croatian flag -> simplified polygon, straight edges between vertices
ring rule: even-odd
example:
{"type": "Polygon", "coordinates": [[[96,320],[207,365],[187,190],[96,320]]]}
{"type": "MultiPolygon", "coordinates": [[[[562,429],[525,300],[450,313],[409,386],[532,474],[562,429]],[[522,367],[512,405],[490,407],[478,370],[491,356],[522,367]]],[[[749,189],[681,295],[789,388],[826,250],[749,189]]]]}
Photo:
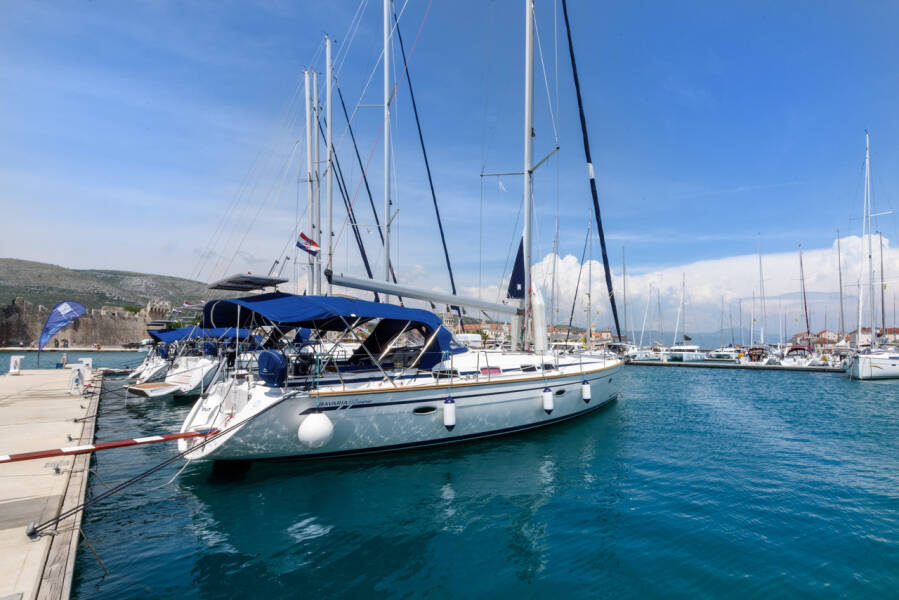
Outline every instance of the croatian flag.
{"type": "Polygon", "coordinates": [[[319,244],[301,232],[299,238],[296,243],[297,247],[315,257],[320,252],[320,248],[319,244]]]}

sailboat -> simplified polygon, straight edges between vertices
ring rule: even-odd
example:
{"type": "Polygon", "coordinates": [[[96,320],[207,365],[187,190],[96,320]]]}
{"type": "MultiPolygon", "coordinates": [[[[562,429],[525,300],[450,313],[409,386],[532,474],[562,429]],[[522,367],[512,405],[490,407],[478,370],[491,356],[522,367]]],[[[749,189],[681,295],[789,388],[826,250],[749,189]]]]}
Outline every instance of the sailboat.
{"type": "Polygon", "coordinates": [[[868,132],[866,131],[865,175],[864,206],[862,229],[862,244],[866,237],[868,246],[864,264],[868,271],[868,282],[870,301],[870,325],[871,339],[870,346],[864,348],[860,342],[863,331],[864,294],[863,287],[859,285],[859,311],[857,335],[857,351],[851,358],[847,372],[849,378],[859,380],[892,379],[899,378],[899,348],[879,343],[876,327],[873,266],[871,216],[870,149],[868,132]]]}
{"type": "MultiPolygon", "coordinates": [[[[523,234],[505,303],[494,303],[408,287],[394,283],[352,277],[325,270],[329,285],[374,291],[390,296],[464,306],[511,315],[512,351],[471,350],[457,343],[436,314],[427,310],[335,296],[299,296],[276,291],[242,298],[209,301],[204,308],[203,325],[267,330],[266,349],[258,353],[256,369],[233,369],[212,385],[183,422],[181,432],[208,432],[208,437],[179,440],[179,447],[188,460],[247,460],[285,457],[314,459],[440,445],[528,430],[586,415],[618,398],[623,361],[609,355],[548,353],[543,301],[530,278],[532,247],[532,154],[534,35],[533,0],[526,0],[523,234]],[[289,355],[278,349],[297,328],[309,328],[318,345],[289,355]],[[350,356],[334,354],[333,349],[346,340],[359,343],[350,356]]],[[[389,0],[384,1],[385,104],[389,106],[390,47],[389,0]]],[[[569,30],[569,45],[583,126],[583,111],[569,30]]],[[[591,191],[597,208],[596,189],[590,164],[591,191]]],[[[588,165],[590,148],[583,130],[588,165]]],[[[606,260],[606,278],[611,292],[611,280],[606,260]]],[[[600,241],[605,245],[597,209],[600,241]]],[[[617,323],[614,296],[610,294],[617,323]]]]}
{"type": "Polygon", "coordinates": [[[680,325],[682,314],[684,318],[684,327],[686,330],[685,301],[685,275],[684,273],[682,284],[682,293],[676,321],[673,344],[665,351],[665,362],[696,362],[705,360],[706,357],[698,345],[688,344],[692,339],[683,333],[683,341],[678,344],[678,332],[680,325]]]}

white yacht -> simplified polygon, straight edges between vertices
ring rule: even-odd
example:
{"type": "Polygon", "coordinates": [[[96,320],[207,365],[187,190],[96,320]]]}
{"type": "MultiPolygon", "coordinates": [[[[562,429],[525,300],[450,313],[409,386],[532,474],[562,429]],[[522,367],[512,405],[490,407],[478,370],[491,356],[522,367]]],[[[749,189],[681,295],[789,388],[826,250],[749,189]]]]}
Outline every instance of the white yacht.
{"type": "Polygon", "coordinates": [[[281,332],[297,327],[340,332],[342,337],[359,338],[360,346],[348,360],[339,360],[327,354],[289,359],[279,351],[265,350],[258,355],[258,375],[246,370],[214,383],[205,396],[197,401],[180,431],[215,431],[214,437],[181,439],[178,447],[191,459],[259,459],[281,457],[321,458],[338,455],[386,451],[455,442],[537,428],[594,411],[617,398],[623,361],[606,356],[598,357],[531,352],[472,351],[456,343],[435,314],[422,310],[338,297],[295,296],[278,292],[241,299],[208,302],[204,319],[219,326],[239,318],[243,326],[273,325],[281,332]],[[363,324],[369,334],[362,338],[363,324]]]}
{"type": "Polygon", "coordinates": [[[723,346],[709,352],[706,357],[706,360],[714,362],[737,363],[740,361],[741,353],[739,349],[733,346],[723,346]]]}
{"type": "MultiPolygon", "coordinates": [[[[867,239],[868,244],[864,265],[868,271],[870,333],[872,337],[871,346],[867,348],[860,348],[858,352],[852,355],[846,373],[852,379],[863,380],[886,379],[899,379],[899,351],[893,346],[879,344],[877,332],[872,255],[872,249],[870,165],[870,152],[868,132],[866,130],[865,187],[862,240],[867,239]]],[[[858,335],[860,339],[863,331],[862,323],[865,306],[864,297],[864,286],[860,286],[859,293],[858,335]]]]}
{"type": "Polygon", "coordinates": [[[899,378],[899,349],[894,346],[878,346],[873,349],[866,348],[852,356],[847,371],[848,376],[852,379],[864,380],[883,379],[894,379],[899,378]]]}
{"type": "Polygon", "coordinates": [[[696,345],[677,344],[670,347],[664,351],[664,362],[700,362],[706,360],[706,355],[702,352],[700,347],[696,345]]]}
{"type": "MultiPolygon", "coordinates": [[[[623,361],[607,353],[552,353],[547,350],[546,310],[538,288],[531,283],[533,208],[532,177],[538,165],[533,162],[534,7],[532,0],[526,0],[523,187],[523,229],[505,303],[494,303],[390,283],[390,219],[385,217],[383,253],[384,282],[346,276],[323,268],[318,243],[301,245],[310,256],[309,295],[298,296],[279,292],[208,302],[203,309],[202,327],[266,328],[266,349],[249,355],[257,367],[229,370],[195,403],[180,431],[202,435],[178,440],[187,460],[247,460],[289,457],[314,459],[351,454],[381,452],[452,443],[533,429],[591,413],[618,398],[623,361]],[[468,307],[510,316],[510,351],[472,350],[458,343],[435,313],[387,303],[389,297],[468,307]],[[281,352],[279,342],[301,327],[310,329],[316,340],[334,340],[290,355],[281,352]],[[323,294],[322,271],[331,285],[382,293],[382,303],[323,294]],[[359,343],[350,356],[339,356],[335,349],[344,341],[359,343]]],[[[390,60],[385,59],[384,138],[385,215],[390,213],[390,60]]],[[[601,227],[598,199],[583,118],[582,131],[595,217],[601,227]]],[[[583,105],[572,51],[572,71],[581,115],[583,105]]],[[[326,40],[326,81],[331,81],[330,45],[326,40]]],[[[390,32],[384,38],[384,57],[390,57],[390,32]]],[[[307,158],[310,183],[317,164],[307,158]]],[[[617,311],[609,282],[611,306],[618,328],[617,311]]],[[[331,231],[322,235],[331,256],[331,231]]],[[[217,289],[248,289],[228,282],[217,289]]],[[[612,281],[608,261],[604,259],[607,282],[612,281]]],[[[307,188],[311,205],[316,199],[311,184],[307,188]]],[[[312,109],[307,88],[307,124],[312,109]]],[[[311,143],[312,129],[307,126],[307,151],[311,143]]],[[[239,340],[234,354],[242,355],[239,340]]]]}

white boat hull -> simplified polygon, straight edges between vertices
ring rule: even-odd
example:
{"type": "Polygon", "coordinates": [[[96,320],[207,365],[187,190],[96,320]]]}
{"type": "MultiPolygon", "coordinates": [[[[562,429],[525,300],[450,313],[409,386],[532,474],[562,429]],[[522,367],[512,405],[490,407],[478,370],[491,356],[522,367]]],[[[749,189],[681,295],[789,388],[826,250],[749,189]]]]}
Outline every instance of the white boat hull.
{"type": "MultiPolygon", "coordinates": [[[[316,394],[300,392],[284,395],[281,388],[267,388],[255,383],[250,390],[252,397],[244,409],[219,425],[213,417],[221,401],[213,399],[218,389],[214,389],[206,400],[198,401],[181,430],[185,431],[214,427],[225,432],[186,456],[192,460],[236,460],[282,458],[320,458],[352,454],[391,451],[424,446],[445,444],[525,430],[569,419],[592,411],[618,398],[622,362],[616,361],[608,366],[588,372],[504,381],[401,387],[389,390],[316,394]],[[320,448],[310,448],[298,439],[298,429],[308,415],[322,411],[333,424],[333,437],[320,448]],[[455,424],[451,430],[444,425],[444,402],[449,396],[454,400],[455,424]],[[553,408],[549,415],[544,409],[542,394],[547,387],[552,391],[553,408]],[[591,398],[588,403],[583,399],[582,384],[585,380],[590,382],[591,398]],[[229,431],[231,423],[239,424],[229,431]]],[[[202,442],[202,438],[179,440],[179,450],[186,451],[202,442]]]]}
{"type": "Polygon", "coordinates": [[[174,396],[191,396],[198,395],[208,388],[216,372],[217,362],[207,357],[179,357],[168,371],[165,377],[165,383],[177,386],[174,396]]]}
{"type": "Polygon", "coordinates": [[[866,380],[889,379],[895,379],[899,378],[899,355],[893,355],[881,353],[875,353],[873,354],[858,354],[852,357],[848,370],[848,376],[852,379],[866,380]]]}

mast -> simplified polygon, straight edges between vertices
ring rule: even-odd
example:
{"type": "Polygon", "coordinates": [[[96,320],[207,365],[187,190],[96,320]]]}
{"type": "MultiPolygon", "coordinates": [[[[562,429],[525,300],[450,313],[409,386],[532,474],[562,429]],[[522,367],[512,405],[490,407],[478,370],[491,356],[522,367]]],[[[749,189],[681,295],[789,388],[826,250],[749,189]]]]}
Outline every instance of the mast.
{"type": "Polygon", "coordinates": [[[663,336],[662,329],[662,316],[660,296],[661,296],[661,291],[659,287],[657,290],[658,312],[659,341],[659,344],[662,345],[662,340],[663,336]]]}
{"type": "MultiPolygon", "coordinates": [[[[390,138],[391,130],[390,111],[391,89],[391,76],[390,72],[391,60],[390,0],[383,0],[383,116],[384,142],[383,146],[384,162],[384,213],[383,217],[384,225],[384,273],[385,281],[390,282],[390,225],[391,217],[390,213],[391,207],[390,193],[391,179],[391,151],[390,138]]],[[[385,302],[389,302],[389,296],[385,296],[385,302]]]]}
{"type": "Polygon", "coordinates": [[[719,347],[723,347],[724,331],[724,310],[725,304],[724,297],[722,294],[721,301],[721,307],[719,329],[719,347]]]}
{"type": "Polygon", "coordinates": [[[587,301],[588,303],[588,318],[587,341],[586,348],[591,351],[592,347],[592,219],[588,218],[588,232],[589,248],[588,271],[587,301]]]}
{"type": "Polygon", "coordinates": [[[841,341],[845,331],[843,292],[842,274],[841,263],[840,233],[838,229],[837,231],[838,268],[838,280],[839,288],[840,310],[840,322],[839,337],[841,341]]]}
{"type": "Polygon", "coordinates": [[[868,263],[869,284],[871,311],[871,349],[877,347],[877,339],[875,327],[875,306],[873,282],[873,257],[871,233],[872,235],[871,223],[870,164],[869,135],[866,129],[866,149],[865,172],[865,196],[868,251],[867,259],[868,263]]]}
{"type": "MultiPolygon", "coordinates": [[[[332,42],[326,34],[325,38],[326,52],[326,119],[327,123],[326,140],[326,147],[327,197],[327,259],[326,268],[333,268],[333,173],[332,154],[333,150],[332,135],[333,126],[332,115],[332,82],[333,76],[332,53],[332,42]]],[[[327,294],[332,295],[332,286],[329,280],[327,287],[327,294]]]]}
{"type": "MultiPolygon", "coordinates": [[[[306,137],[307,187],[307,198],[309,209],[309,231],[314,241],[315,235],[314,190],[313,163],[314,158],[312,148],[314,131],[311,98],[311,70],[304,70],[305,96],[306,137]]],[[[308,277],[307,294],[315,294],[315,256],[308,254],[308,277]]]]}
{"type": "MultiPolygon", "coordinates": [[[[318,131],[319,115],[319,102],[317,72],[312,71],[313,93],[313,105],[312,109],[314,130],[313,135],[314,190],[314,196],[315,230],[312,235],[321,248],[321,195],[320,160],[319,151],[320,147],[318,131]]],[[[321,295],[322,272],[321,267],[321,250],[314,257],[315,266],[314,285],[314,294],[321,295]]]]}
{"type": "MultiPolygon", "coordinates": [[[[623,301],[623,325],[626,333],[627,329],[627,284],[626,271],[625,248],[622,244],[622,273],[623,279],[622,283],[623,301]]],[[[619,342],[623,341],[619,337],[619,342]]]]}
{"type": "Polygon", "coordinates": [[[754,343],[755,315],[755,302],[756,300],[755,291],[753,288],[752,302],[750,315],[751,319],[750,326],[750,337],[749,341],[751,347],[754,343]]]}
{"type": "Polygon", "coordinates": [[[739,326],[741,334],[741,346],[745,346],[745,335],[742,323],[742,298],[738,302],[739,318],[739,326]]]}
{"type": "Polygon", "coordinates": [[[732,304],[729,303],[728,308],[729,317],[729,321],[731,336],[731,347],[735,346],[735,341],[732,314],[732,304]]]}
{"type": "Polygon", "coordinates": [[[758,236],[759,268],[760,290],[760,310],[761,314],[760,329],[760,344],[765,345],[765,331],[766,315],[765,298],[764,283],[762,261],[761,240],[761,236],[759,231],[758,236]]]}
{"type": "Polygon", "coordinates": [[[681,301],[678,310],[676,320],[674,335],[672,346],[677,345],[677,337],[679,330],[681,315],[684,308],[685,284],[685,274],[683,274],[684,280],[683,279],[681,301]]]}
{"type": "MultiPolygon", "coordinates": [[[[562,0],[562,7],[568,41],[569,53],[579,112],[579,117],[582,134],[585,157],[593,203],[594,213],[596,221],[602,256],[607,290],[618,338],[621,339],[621,328],[619,322],[618,314],[604,232],[602,224],[597,188],[591,154],[585,114],[581,92],[578,72],[574,53],[566,0],[562,0]]],[[[529,12],[533,13],[532,5],[529,12]]]]}
{"type": "Polygon", "coordinates": [[[643,344],[642,344],[644,336],[647,318],[651,304],[651,295],[652,287],[650,284],[649,292],[649,296],[647,300],[646,307],[641,328],[641,335],[639,339],[639,347],[642,348],[643,344]]]}
{"type": "Polygon", "coordinates": [[[885,300],[885,285],[883,259],[883,243],[882,232],[879,232],[880,254],[880,276],[881,298],[881,320],[880,324],[883,336],[886,336],[886,323],[885,300]]]}
{"type": "Polygon", "coordinates": [[[534,8],[532,0],[525,0],[526,25],[525,30],[525,78],[524,101],[524,149],[523,182],[524,186],[523,199],[524,227],[522,243],[524,272],[523,325],[525,333],[525,346],[527,346],[528,334],[531,328],[530,321],[531,286],[532,242],[532,159],[533,125],[534,44],[534,8]]]}
{"type": "Polygon", "coordinates": [[[806,290],[802,254],[801,244],[799,244],[800,274],[802,297],[806,328],[806,345],[810,345],[811,340],[810,335],[810,328],[806,294],[806,290]]]}

